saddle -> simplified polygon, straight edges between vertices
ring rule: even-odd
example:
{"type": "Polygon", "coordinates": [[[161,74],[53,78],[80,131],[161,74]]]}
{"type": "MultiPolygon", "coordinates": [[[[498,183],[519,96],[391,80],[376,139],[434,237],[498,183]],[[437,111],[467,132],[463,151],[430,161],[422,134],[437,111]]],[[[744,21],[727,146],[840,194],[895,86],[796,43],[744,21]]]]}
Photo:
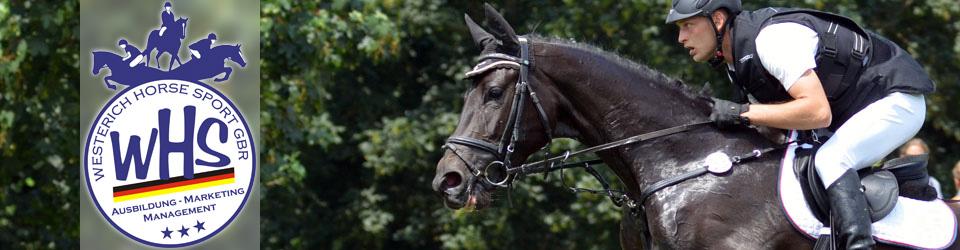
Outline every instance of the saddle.
{"type": "MultiPolygon", "coordinates": [[[[929,185],[929,176],[926,168],[928,156],[926,155],[900,157],[888,161],[881,167],[875,167],[865,168],[858,171],[861,181],[863,191],[870,208],[872,223],[882,219],[890,213],[896,205],[898,196],[919,200],[930,201],[938,198],[935,189],[929,185]]],[[[829,224],[829,205],[826,190],[813,164],[815,155],[820,145],[811,139],[812,135],[811,131],[801,131],[798,138],[802,145],[795,150],[794,172],[799,180],[804,197],[816,219],[825,224],[829,224]]]]}

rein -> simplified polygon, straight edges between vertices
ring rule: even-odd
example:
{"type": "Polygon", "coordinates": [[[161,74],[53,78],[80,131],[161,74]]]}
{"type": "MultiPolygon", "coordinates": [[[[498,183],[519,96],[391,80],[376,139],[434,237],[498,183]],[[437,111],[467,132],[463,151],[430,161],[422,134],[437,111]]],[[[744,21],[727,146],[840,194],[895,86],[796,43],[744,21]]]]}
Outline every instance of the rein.
{"type": "Polygon", "coordinates": [[[678,126],[629,137],[627,138],[583,149],[573,152],[568,151],[562,155],[532,163],[524,164],[517,168],[509,170],[523,174],[528,174],[548,172],[558,169],[551,164],[558,162],[562,162],[572,156],[591,153],[623,146],[630,144],[641,142],[691,130],[712,123],[709,121],[704,121],[695,123],[678,126]],[[546,163],[550,163],[549,167],[546,163]]]}

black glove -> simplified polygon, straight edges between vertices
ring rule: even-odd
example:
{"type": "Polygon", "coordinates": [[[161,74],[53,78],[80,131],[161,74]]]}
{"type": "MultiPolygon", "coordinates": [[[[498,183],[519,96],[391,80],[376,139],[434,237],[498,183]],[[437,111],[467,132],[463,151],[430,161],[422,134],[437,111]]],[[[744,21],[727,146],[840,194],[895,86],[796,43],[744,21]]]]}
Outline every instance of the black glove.
{"type": "Polygon", "coordinates": [[[713,98],[713,106],[710,118],[718,128],[724,129],[727,128],[731,128],[740,125],[746,126],[750,124],[749,118],[741,116],[741,114],[749,111],[749,104],[740,104],[725,100],[713,98]]]}

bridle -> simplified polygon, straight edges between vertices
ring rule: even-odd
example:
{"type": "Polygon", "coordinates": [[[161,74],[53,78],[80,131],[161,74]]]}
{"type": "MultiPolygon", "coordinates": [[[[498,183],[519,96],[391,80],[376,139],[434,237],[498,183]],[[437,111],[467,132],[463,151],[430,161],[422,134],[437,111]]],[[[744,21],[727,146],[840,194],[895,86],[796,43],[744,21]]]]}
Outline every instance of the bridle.
{"type": "MultiPolygon", "coordinates": [[[[515,150],[516,144],[521,137],[520,121],[523,115],[524,105],[528,97],[536,107],[548,144],[543,148],[548,148],[553,138],[547,115],[529,80],[529,72],[533,66],[530,58],[529,41],[524,37],[518,37],[520,48],[520,57],[499,53],[493,53],[484,55],[479,58],[479,64],[471,71],[467,73],[467,77],[471,77],[477,74],[482,73],[492,68],[501,67],[519,69],[520,76],[515,84],[513,101],[505,128],[498,143],[494,144],[481,139],[459,136],[450,136],[442,148],[449,149],[466,164],[471,173],[486,185],[505,187],[509,186],[518,173],[514,170],[521,168],[512,164],[511,157],[515,150]],[[461,145],[485,151],[493,155],[495,159],[481,169],[474,166],[460,155],[453,145],[461,145]]],[[[545,151],[548,157],[549,159],[549,151],[545,151]]]]}

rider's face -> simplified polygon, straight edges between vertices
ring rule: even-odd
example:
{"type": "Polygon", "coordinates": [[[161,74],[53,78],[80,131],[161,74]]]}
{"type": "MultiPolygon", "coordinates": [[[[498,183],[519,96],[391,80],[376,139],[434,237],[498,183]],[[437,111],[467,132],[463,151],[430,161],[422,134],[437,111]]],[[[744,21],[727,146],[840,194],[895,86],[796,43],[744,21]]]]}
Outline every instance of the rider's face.
{"type": "Polygon", "coordinates": [[[125,49],[126,45],[127,44],[121,44],[120,47],[121,49],[125,49]]]}
{"type": "Polygon", "coordinates": [[[165,9],[168,13],[169,12],[171,11],[171,7],[165,7],[165,9]]]}
{"type": "Polygon", "coordinates": [[[684,48],[688,49],[688,54],[697,62],[703,62],[711,58],[716,46],[715,30],[711,26],[707,18],[703,16],[697,16],[677,21],[676,24],[679,27],[678,42],[682,44],[684,48]]]}

